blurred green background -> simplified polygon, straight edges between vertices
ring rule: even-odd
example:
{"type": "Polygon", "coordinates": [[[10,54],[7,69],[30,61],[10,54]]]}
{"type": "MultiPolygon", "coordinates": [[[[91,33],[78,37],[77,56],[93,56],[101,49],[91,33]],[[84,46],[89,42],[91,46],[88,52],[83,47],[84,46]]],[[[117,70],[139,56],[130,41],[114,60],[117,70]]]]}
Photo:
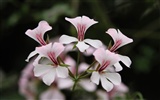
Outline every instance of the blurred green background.
{"type": "Polygon", "coordinates": [[[104,33],[110,28],[118,28],[123,33],[134,40],[134,42],[119,49],[119,53],[130,57],[132,61],[132,64],[130,69],[124,66],[124,70],[120,72],[122,77],[122,81],[129,87],[130,91],[137,91],[141,93],[146,100],[156,100],[160,99],[159,93],[160,85],[160,25],[160,0],[43,0],[0,0],[0,17],[1,21],[0,28],[0,51],[1,55],[0,66],[0,99],[5,100],[23,100],[23,97],[19,94],[18,90],[18,86],[17,82],[20,76],[22,70],[27,63],[25,60],[30,52],[39,44],[24,34],[26,30],[35,28],[40,20],[46,20],[53,28],[52,30],[46,33],[51,37],[53,37],[64,34],[73,35],[75,30],[64,18],[67,17],[73,17],[85,15],[99,22],[99,23],[93,26],[87,30],[86,37],[100,39],[103,43],[107,45],[112,38],[104,33]]]}

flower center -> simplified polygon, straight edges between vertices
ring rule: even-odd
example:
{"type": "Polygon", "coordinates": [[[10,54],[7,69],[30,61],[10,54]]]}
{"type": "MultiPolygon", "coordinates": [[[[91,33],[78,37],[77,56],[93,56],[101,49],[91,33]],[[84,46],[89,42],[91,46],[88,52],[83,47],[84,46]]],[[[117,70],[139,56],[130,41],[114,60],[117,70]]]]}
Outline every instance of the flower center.
{"type": "Polygon", "coordinates": [[[101,72],[105,69],[107,68],[110,63],[110,61],[105,61],[101,66],[98,71],[101,72]]]}
{"type": "Polygon", "coordinates": [[[41,45],[46,45],[47,44],[42,38],[42,34],[36,34],[36,38],[37,38],[41,45]]]}
{"type": "Polygon", "coordinates": [[[83,41],[84,40],[84,36],[86,28],[87,27],[83,24],[79,24],[77,25],[78,33],[78,39],[79,41],[83,41]]]}
{"type": "Polygon", "coordinates": [[[55,57],[55,54],[51,52],[49,52],[47,53],[52,62],[56,65],[58,65],[58,62],[55,57]]]}
{"type": "Polygon", "coordinates": [[[110,48],[110,51],[113,52],[118,49],[118,47],[122,44],[122,40],[117,40],[115,44],[110,48]]]}

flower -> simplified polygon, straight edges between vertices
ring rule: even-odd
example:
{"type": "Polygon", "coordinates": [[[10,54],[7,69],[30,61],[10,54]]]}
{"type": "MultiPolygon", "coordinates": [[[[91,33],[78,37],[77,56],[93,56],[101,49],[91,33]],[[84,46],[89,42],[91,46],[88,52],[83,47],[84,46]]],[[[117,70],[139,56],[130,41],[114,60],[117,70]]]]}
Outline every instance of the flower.
{"type": "MultiPolygon", "coordinates": [[[[45,32],[46,32],[52,29],[51,25],[50,27],[49,24],[45,21],[40,21],[38,25],[39,26],[34,29],[33,30],[29,29],[25,32],[25,34],[36,41],[41,45],[46,45],[47,44],[44,39],[43,37],[44,37],[45,32]]],[[[27,61],[28,62],[30,58],[37,54],[37,52],[36,51],[32,51],[29,55],[25,61],[27,61]]]]}
{"type": "Polygon", "coordinates": [[[65,20],[69,21],[71,23],[75,26],[76,30],[77,30],[78,36],[77,38],[70,36],[66,35],[62,35],[59,40],[60,42],[64,44],[68,44],[73,42],[77,42],[76,47],[82,52],[83,52],[90,47],[89,46],[89,45],[94,46],[92,47],[98,48],[102,46],[102,42],[100,40],[84,39],[85,33],[88,28],[94,24],[98,23],[99,22],[92,20],[94,19],[91,19],[86,16],[81,16],[83,17],[69,18],[65,18],[65,20]]]}
{"type": "Polygon", "coordinates": [[[98,85],[99,85],[99,81],[100,79],[103,88],[107,91],[111,91],[112,87],[113,89],[113,84],[116,85],[120,84],[121,82],[121,78],[119,74],[115,72],[107,72],[107,69],[119,61],[119,56],[118,58],[117,54],[113,53],[108,50],[102,49],[104,48],[100,48],[96,50],[93,54],[95,58],[98,62],[101,65],[96,68],[96,71],[93,72],[90,79],[91,79],[92,82],[97,84],[98,85]]]}
{"type": "Polygon", "coordinates": [[[51,25],[50,27],[49,24],[45,21],[40,21],[38,25],[39,26],[34,29],[33,30],[29,29],[25,32],[25,34],[36,41],[40,44],[42,45],[46,45],[47,44],[43,38],[45,33],[46,32],[52,29],[51,25]]]}
{"type": "MultiPolygon", "coordinates": [[[[108,33],[112,38],[114,42],[114,45],[109,49],[111,52],[115,52],[117,49],[123,46],[132,42],[133,42],[133,39],[129,38],[123,34],[122,33],[119,29],[117,30],[113,28],[111,28],[107,30],[106,33],[108,33]]],[[[131,61],[129,57],[118,54],[119,57],[122,62],[128,67],[130,67],[131,63],[131,61]]],[[[122,67],[119,63],[118,61],[115,65],[114,63],[115,69],[117,71],[123,70],[122,69],[122,67]]]]}
{"type": "Polygon", "coordinates": [[[38,93],[37,88],[37,81],[39,81],[38,78],[34,77],[33,68],[34,68],[33,63],[33,62],[35,59],[36,58],[32,58],[30,62],[26,65],[22,71],[18,81],[19,93],[25,97],[25,100],[35,100],[36,97],[38,93]]]}
{"type": "Polygon", "coordinates": [[[40,59],[41,58],[36,58],[36,59],[33,64],[35,66],[34,69],[34,75],[37,77],[42,77],[43,82],[47,85],[51,85],[51,84],[55,79],[56,76],[61,78],[65,78],[68,77],[68,69],[65,67],[60,66],[59,62],[57,61],[57,57],[61,54],[64,49],[64,46],[62,44],[55,42],[52,46],[52,43],[47,44],[47,45],[41,47],[37,47],[36,50],[37,53],[39,53],[40,57],[44,57],[50,60],[51,63],[47,64],[40,64],[38,63],[40,59]]]}

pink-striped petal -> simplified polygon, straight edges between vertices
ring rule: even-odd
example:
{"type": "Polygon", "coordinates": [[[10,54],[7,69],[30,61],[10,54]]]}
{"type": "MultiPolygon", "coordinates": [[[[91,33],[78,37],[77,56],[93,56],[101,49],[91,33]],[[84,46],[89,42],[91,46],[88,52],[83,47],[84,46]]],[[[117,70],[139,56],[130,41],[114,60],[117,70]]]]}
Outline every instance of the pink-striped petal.
{"type": "Polygon", "coordinates": [[[128,37],[123,34],[122,33],[119,29],[117,30],[113,28],[111,28],[107,30],[106,33],[107,33],[111,36],[114,41],[114,45],[117,45],[116,48],[114,48],[115,50],[121,47],[122,46],[123,46],[132,42],[133,42],[133,39],[132,39],[128,37]],[[118,43],[119,44],[117,44],[117,43],[118,43]]]}
{"type": "Polygon", "coordinates": [[[40,21],[37,27],[34,29],[33,30],[29,29],[25,32],[25,34],[36,41],[42,45],[46,44],[43,38],[45,33],[46,32],[52,29],[51,25],[50,27],[49,24],[45,21],[40,21]]]}
{"type": "Polygon", "coordinates": [[[107,59],[108,55],[107,55],[105,50],[102,48],[100,48],[96,50],[93,54],[96,60],[102,65],[107,59]]]}
{"type": "Polygon", "coordinates": [[[56,59],[64,50],[64,46],[60,43],[55,42],[52,47],[51,51],[54,52],[55,56],[56,59]]]}

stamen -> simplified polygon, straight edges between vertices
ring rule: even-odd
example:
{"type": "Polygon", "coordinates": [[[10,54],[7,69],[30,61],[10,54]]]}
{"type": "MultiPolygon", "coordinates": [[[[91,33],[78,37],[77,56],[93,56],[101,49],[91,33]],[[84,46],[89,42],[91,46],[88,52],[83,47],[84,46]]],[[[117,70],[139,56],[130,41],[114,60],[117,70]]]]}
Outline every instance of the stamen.
{"type": "Polygon", "coordinates": [[[84,36],[86,28],[86,26],[84,25],[79,24],[77,25],[78,33],[78,39],[79,41],[83,41],[84,40],[84,36]]]}

